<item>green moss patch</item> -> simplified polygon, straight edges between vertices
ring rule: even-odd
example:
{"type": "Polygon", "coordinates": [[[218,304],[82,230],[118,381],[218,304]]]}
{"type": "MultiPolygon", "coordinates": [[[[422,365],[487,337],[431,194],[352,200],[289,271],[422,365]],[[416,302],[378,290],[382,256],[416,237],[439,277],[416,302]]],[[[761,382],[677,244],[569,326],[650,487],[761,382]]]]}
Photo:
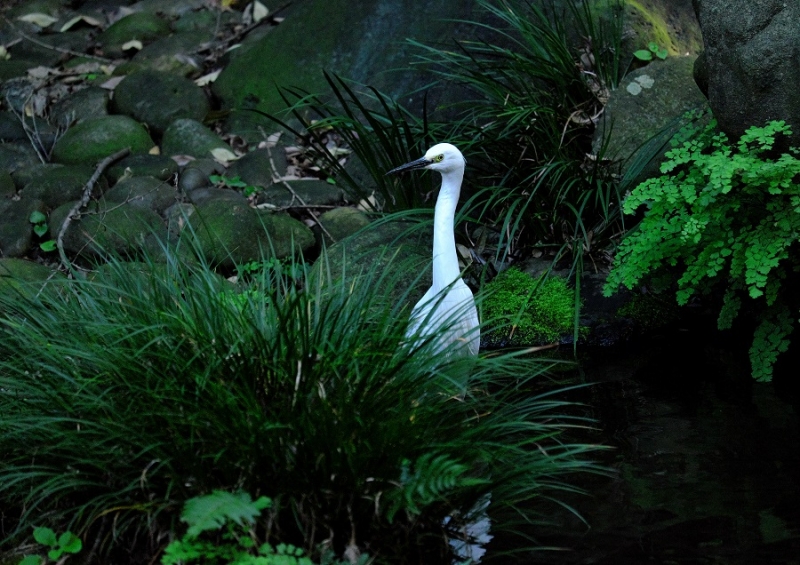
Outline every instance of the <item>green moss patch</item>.
{"type": "Polygon", "coordinates": [[[534,278],[519,269],[513,267],[500,274],[486,285],[487,296],[483,303],[483,319],[487,321],[490,329],[486,337],[488,345],[527,345],[551,343],[560,341],[562,337],[573,333],[575,299],[573,289],[569,288],[566,280],[558,277],[534,278]]]}

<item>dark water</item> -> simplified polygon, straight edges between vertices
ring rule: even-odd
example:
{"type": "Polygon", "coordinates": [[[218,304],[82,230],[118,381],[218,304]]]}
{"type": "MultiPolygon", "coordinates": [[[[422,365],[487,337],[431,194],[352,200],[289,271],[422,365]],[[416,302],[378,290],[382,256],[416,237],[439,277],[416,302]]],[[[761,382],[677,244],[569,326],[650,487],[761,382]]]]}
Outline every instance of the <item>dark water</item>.
{"type": "Polygon", "coordinates": [[[594,383],[580,400],[587,403],[600,426],[594,439],[614,448],[602,456],[603,462],[617,472],[613,478],[586,478],[579,480],[591,496],[569,500],[589,523],[588,527],[576,519],[562,517],[560,527],[547,532],[538,541],[570,549],[538,552],[527,556],[523,562],[573,564],[800,564],[800,431],[794,386],[800,387],[800,365],[784,361],[774,383],[755,383],[750,376],[747,349],[749,343],[702,328],[689,331],[677,326],[617,349],[589,352],[582,364],[584,380],[594,383]]]}

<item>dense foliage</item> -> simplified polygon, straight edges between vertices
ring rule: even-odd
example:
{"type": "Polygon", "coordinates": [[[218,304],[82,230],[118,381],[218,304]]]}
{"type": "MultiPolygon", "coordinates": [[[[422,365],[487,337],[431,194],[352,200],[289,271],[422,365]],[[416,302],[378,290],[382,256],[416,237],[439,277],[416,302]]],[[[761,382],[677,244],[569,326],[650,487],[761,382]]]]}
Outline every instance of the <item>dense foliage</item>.
{"type": "Polygon", "coordinates": [[[576,260],[597,248],[618,225],[620,212],[617,185],[601,154],[593,154],[592,141],[596,120],[601,115],[610,91],[621,77],[622,3],[572,0],[542,9],[538,3],[514,0],[479,0],[480,6],[489,13],[496,25],[471,22],[480,40],[457,42],[451,47],[421,45],[421,63],[444,79],[446,85],[462,85],[469,94],[452,108],[459,113],[449,138],[464,149],[480,174],[479,187],[468,204],[472,215],[495,229],[501,241],[496,250],[503,257],[523,255],[533,246],[543,248],[557,256],[572,255],[576,260]]]}
{"type": "Polygon", "coordinates": [[[485,41],[460,41],[451,46],[417,44],[420,66],[437,75],[448,91],[463,93],[462,99],[435,115],[447,117],[437,122],[425,110],[420,117],[374,89],[357,89],[340,78],[328,76],[331,98],[290,89],[283,91],[299,129],[280,122],[308,143],[314,153],[356,199],[377,204],[384,211],[400,211],[432,204],[429,176],[384,177],[387,170],[422,155],[434,142],[449,141],[462,148],[469,165],[463,216],[481,224],[480,250],[504,260],[521,258],[535,246],[560,259],[571,255],[575,260],[599,249],[620,224],[618,184],[602,155],[593,155],[592,140],[596,122],[619,75],[623,12],[618,1],[594,3],[583,0],[570,0],[560,9],[542,10],[533,3],[515,0],[479,1],[497,27],[467,21],[485,41]],[[365,173],[360,177],[352,173],[360,167],[341,165],[342,156],[328,149],[333,134],[344,140],[365,173]]]}
{"type": "Polygon", "coordinates": [[[147,562],[165,543],[186,500],[220,489],[269,496],[274,502],[257,527],[264,540],[297,545],[314,558],[324,546],[340,555],[350,545],[386,563],[447,562],[451,549],[446,540],[463,537],[463,524],[473,518],[477,502],[491,492],[492,531],[526,533],[541,517],[542,499],[557,496],[565,473],[595,469],[581,457],[593,446],[573,445],[559,436],[567,427],[581,423],[541,380],[546,362],[511,353],[442,361],[430,339],[405,343],[409,300],[388,304],[385,289],[394,283],[386,274],[372,272],[329,281],[323,267],[309,274],[300,262],[286,266],[274,262],[236,287],[201,264],[187,266],[184,255],[167,254],[167,264],[109,262],[90,280],[51,280],[44,291],[0,294],[0,503],[5,542],[24,540],[34,524],[77,533],[92,550],[92,559],[147,562]]]}
{"type": "Polygon", "coordinates": [[[787,348],[799,307],[796,288],[800,259],[797,242],[800,237],[800,161],[796,147],[778,154],[791,130],[783,121],[773,121],[762,127],[752,127],[733,145],[712,121],[699,131],[694,126],[686,128],[677,136],[661,167],[662,176],[650,179],[638,186],[625,201],[624,208],[629,215],[646,206],[644,218],[637,229],[622,242],[604,291],[609,295],[621,285],[631,289],[647,277],[677,272],[677,301],[685,305],[692,297],[717,291],[724,293],[718,323],[720,329],[730,328],[743,305],[758,319],[750,354],[754,379],[770,381],[776,357],[787,348]]]}

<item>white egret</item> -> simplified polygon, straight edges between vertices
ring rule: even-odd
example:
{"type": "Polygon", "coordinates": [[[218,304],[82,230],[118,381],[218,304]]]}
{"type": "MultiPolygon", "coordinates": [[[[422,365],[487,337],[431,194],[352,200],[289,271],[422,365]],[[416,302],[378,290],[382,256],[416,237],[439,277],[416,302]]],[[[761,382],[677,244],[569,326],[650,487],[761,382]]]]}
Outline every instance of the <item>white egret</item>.
{"type": "Polygon", "coordinates": [[[432,286],[413,308],[407,335],[422,338],[431,335],[440,335],[439,351],[449,354],[455,352],[477,355],[480,342],[479,320],[472,292],[462,279],[457,256],[454,233],[454,219],[465,168],[465,159],[457,148],[447,143],[440,143],[429,149],[423,157],[391,170],[387,174],[419,169],[437,170],[442,176],[442,185],[435,205],[433,244],[432,286]]]}

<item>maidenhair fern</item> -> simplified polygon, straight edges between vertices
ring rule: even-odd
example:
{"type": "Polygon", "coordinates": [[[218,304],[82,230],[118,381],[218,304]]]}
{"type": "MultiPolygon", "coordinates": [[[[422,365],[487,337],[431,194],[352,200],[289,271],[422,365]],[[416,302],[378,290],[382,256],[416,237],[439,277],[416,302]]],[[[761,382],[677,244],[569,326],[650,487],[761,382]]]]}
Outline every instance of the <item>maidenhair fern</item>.
{"type": "Polygon", "coordinates": [[[650,179],[639,185],[624,203],[624,213],[631,214],[642,206],[649,208],[639,227],[622,242],[605,288],[605,294],[610,295],[621,285],[631,289],[644,278],[674,267],[679,271],[677,302],[684,305],[692,297],[723,287],[725,292],[718,322],[720,329],[729,328],[743,304],[743,298],[749,298],[748,306],[760,316],[750,354],[754,378],[760,381],[771,380],[773,366],[778,354],[786,350],[797,314],[797,302],[784,287],[785,278],[800,267],[796,246],[800,233],[800,164],[797,148],[777,157],[773,155],[779,136],[791,136],[791,128],[782,121],[773,121],[762,127],[751,127],[733,147],[725,134],[716,131],[716,122],[712,121],[699,132],[689,127],[678,134],[661,167],[662,176],[650,179]]]}

